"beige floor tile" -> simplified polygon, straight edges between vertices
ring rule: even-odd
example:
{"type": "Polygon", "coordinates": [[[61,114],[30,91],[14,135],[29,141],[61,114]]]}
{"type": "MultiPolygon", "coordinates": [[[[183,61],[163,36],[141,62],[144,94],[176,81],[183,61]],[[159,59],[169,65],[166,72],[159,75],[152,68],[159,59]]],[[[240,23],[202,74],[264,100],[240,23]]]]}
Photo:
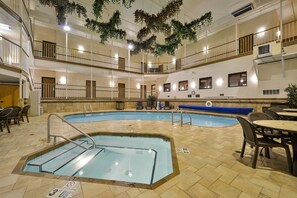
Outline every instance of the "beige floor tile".
{"type": "Polygon", "coordinates": [[[262,187],[252,183],[239,176],[240,177],[235,178],[231,184],[231,186],[232,186],[242,191],[248,195],[252,197],[257,197],[260,193],[262,189],[262,187]]]}
{"type": "Polygon", "coordinates": [[[281,198],[290,198],[297,197],[297,186],[294,187],[296,188],[293,188],[288,186],[284,186],[284,184],[281,188],[279,196],[281,198]]]}
{"type": "Polygon", "coordinates": [[[173,187],[169,189],[163,193],[161,195],[162,198],[182,198],[180,197],[184,198],[191,197],[185,193],[185,192],[181,190],[177,187],[173,187]]]}
{"type": "Polygon", "coordinates": [[[129,196],[127,192],[124,192],[120,194],[116,196],[114,197],[116,198],[129,198],[129,196]]]}
{"type": "Polygon", "coordinates": [[[83,193],[85,197],[92,197],[99,194],[104,192],[108,190],[109,190],[109,189],[108,185],[103,184],[91,183],[81,182],[81,188],[83,193]]]}
{"type": "Polygon", "coordinates": [[[26,188],[21,188],[19,189],[10,191],[5,193],[1,193],[0,196],[2,198],[23,198],[26,188]]]}
{"type": "Polygon", "coordinates": [[[152,190],[148,190],[138,195],[137,198],[159,198],[160,197],[157,193],[152,190]]]}
{"type": "Polygon", "coordinates": [[[134,198],[135,197],[141,193],[139,189],[135,188],[129,188],[131,189],[127,190],[127,192],[130,198],[134,198]]]}
{"type": "Polygon", "coordinates": [[[215,192],[221,196],[227,198],[238,197],[241,193],[242,192],[238,189],[226,184],[223,182],[219,180],[218,180],[213,184],[211,185],[210,190],[214,191],[215,192]]]}
{"type": "Polygon", "coordinates": [[[198,183],[197,183],[191,187],[191,188],[186,191],[188,195],[190,195],[192,197],[202,197],[213,198],[218,196],[217,194],[209,190],[209,189],[198,183]]]}

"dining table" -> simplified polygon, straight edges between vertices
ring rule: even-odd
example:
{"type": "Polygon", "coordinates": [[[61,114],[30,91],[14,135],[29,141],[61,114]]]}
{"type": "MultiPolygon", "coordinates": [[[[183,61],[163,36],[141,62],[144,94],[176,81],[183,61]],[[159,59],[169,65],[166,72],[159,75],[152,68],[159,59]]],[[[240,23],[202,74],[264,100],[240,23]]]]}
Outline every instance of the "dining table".
{"type": "Polygon", "coordinates": [[[276,112],[279,116],[286,117],[297,117],[297,112],[276,112]]]}
{"type": "Polygon", "coordinates": [[[297,112],[297,109],[293,108],[287,108],[282,110],[285,110],[283,111],[290,112],[297,112]]]}
{"type": "Polygon", "coordinates": [[[292,169],[291,171],[294,176],[297,176],[297,121],[281,120],[256,120],[258,121],[254,121],[253,124],[259,127],[281,131],[290,132],[292,135],[291,139],[292,139],[293,160],[292,165],[292,169]]]}

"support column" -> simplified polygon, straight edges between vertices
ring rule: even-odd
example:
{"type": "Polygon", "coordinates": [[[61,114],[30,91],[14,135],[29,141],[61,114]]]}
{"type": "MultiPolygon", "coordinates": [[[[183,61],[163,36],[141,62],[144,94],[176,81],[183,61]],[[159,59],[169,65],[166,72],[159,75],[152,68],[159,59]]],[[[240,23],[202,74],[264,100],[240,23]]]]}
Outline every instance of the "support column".
{"type": "Polygon", "coordinates": [[[283,3],[282,5],[283,0],[280,0],[280,31],[281,35],[280,33],[281,47],[281,53],[280,51],[281,57],[281,61],[282,69],[283,77],[287,76],[285,74],[285,65],[283,53],[284,49],[283,51],[283,11],[282,7],[283,3]]]}
{"type": "Polygon", "coordinates": [[[65,96],[67,100],[68,96],[68,33],[66,30],[66,48],[65,53],[66,67],[66,91],[65,96]]]}

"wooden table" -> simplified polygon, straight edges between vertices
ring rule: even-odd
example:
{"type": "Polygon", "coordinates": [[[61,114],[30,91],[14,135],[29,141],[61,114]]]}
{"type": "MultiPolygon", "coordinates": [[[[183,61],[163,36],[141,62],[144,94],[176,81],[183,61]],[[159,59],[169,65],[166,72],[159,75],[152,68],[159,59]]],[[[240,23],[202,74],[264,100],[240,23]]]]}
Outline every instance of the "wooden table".
{"type": "Polygon", "coordinates": [[[297,112],[297,109],[290,108],[288,109],[283,109],[284,111],[291,112],[297,112]]]}
{"type": "Polygon", "coordinates": [[[297,121],[278,120],[257,120],[259,121],[254,121],[253,124],[260,127],[273,129],[281,131],[291,132],[292,134],[292,139],[293,157],[293,167],[292,174],[295,176],[297,176],[297,121]]]}
{"type": "Polygon", "coordinates": [[[276,112],[278,115],[286,117],[297,117],[297,112],[276,112]]]}

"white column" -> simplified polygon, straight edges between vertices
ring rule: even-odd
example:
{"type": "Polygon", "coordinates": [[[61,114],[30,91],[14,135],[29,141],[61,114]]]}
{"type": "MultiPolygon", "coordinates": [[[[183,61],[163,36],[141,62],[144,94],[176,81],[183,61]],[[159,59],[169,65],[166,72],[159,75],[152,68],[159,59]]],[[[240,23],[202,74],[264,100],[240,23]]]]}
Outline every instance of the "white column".
{"type": "Polygon", "coordinates": [[[283,7],[282,9],[283,3],[282,5],[283,0],[280,0],[280,29],[281,35],[280,33],[281,46],[281,50],[280,55],[281,53],[281,59],[282,69],[283,77],[287,76],[285,74],[285,65],[283,53],[283,7]]]}
{"type": "Polygon", "coordinates": [[[65,96],[67,100],[68,96],[68,33],[66,30],[66,48],[65,53],[66,67],[66,91],[65,96]]]}
{"type": "Polygon", "coordinates": [[[130,83],[130,65],[131,67],[130,63],[131,64],[130,60],[131,62],[130,57],[131,59],[130,54],[130,49],[128,49],[128,68],[129,72],[128,79],[128,98],[129,100],[131,95],[130,94],[130,88],[131,90],[130,83]]]}
{"type": "MultiPolygon", "coordinates": [[[[23,54],[22,48],[23,44],[22,46],[22,21],[20,21],[20,27],[19,31],[20,29],[20,35],[19,33],[20,39],[19,55],[19,67],[21,71],[19,77],[19,97],[20,99],[23,98],[23,89],[22,78],[23,64],[24,64],[22,60],[23,55],[22,52],[23,54]]],[[[22,15],[22,6],[20,6],[20,12],[22,15]]]]}

